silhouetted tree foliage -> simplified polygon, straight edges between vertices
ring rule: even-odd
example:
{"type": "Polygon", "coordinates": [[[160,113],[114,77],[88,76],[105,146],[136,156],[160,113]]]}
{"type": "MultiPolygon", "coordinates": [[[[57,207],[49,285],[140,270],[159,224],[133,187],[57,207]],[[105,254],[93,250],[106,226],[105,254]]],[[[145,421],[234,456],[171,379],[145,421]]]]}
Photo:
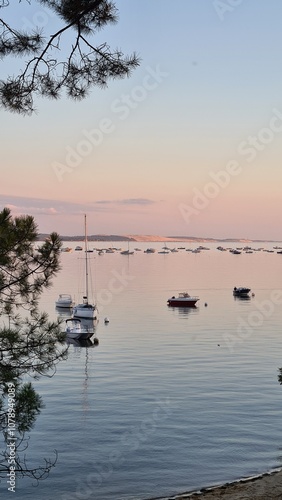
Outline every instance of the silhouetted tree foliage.
{"type": "Polygon", "coordinates": [[[23,377],[27,375],[37,379],[41,375],[52,376],[55,372],[56,364],[67,356],[67,348],[65,344],[65,334],[61,332],[59,322],[49,322],[46,314],[33,313],[32,317],[22,320],[18,318],[9,328],[1,328],[0,336],[0,431],[2,431],[4,448],[0,455],[0,477],[6,477],[9,470],[11,451],[9,447],[11,441],[8,412],[8,405],[9,387],[11,383],[15,389],[15,399],[14,414],[15,428],[12,442],[15,446],[13,457],[13,464],[17,478],[21,476],[29,477],[37,481],[48,476],[51,469],[55,464],[57,459],[57,452],[52,460],[44,458],[42,465],[30,465],[26,452],[28,445],[29,433],[33,427],[37,417],[43,407],[43,401],[30,382],[22,382],[23,377]]]}
{"type": "MultiPolygon", "coordinates": [[[[0,20],[2,31],[0,38],[0,57],[19,56],[28,56],[29,58],[22,72],[15,76],[10,76],[5,80],[0,80],[0,100],[3,106],[9,110],[24,114],[31,114],[34,110],[33,98],[35,94],[55,99],[60,97],[63,89],[70,98],[77,99],[84,99],[92,86],[105,87],[110,79],[122,78],[129,75],[131,71],[139,64],[139,60],[135,53],[126,57],[120,49],[112,50],[106,42],[101,45],[94,44],[93,37],[98,31],[110,23],[116,23],[118,18],[116,6],[112,1],[104,0],[35,0],[40,4],[52,10],[62,22],[62,27],[54,33],[45,34],[36,27],[29,32],[13,28],[5,20],[3,16],[0,20]],[[66,56],[62,58],[61,46],[64,42],[64,35],[71,31],[73,38],[66,56]]],[[[5,8],[11,8],[9,0],[3,0],[0,4],[0,13],[5,13],[5,8]]]]}
{"type": "Polygon", "coordinates": [[[59,258],[60,250],[62,243],[57,233],[52,233],[49,237],[42,245],[38,245],[37,239],[38,233],[36,224],[33,217],[28,215],[12,218],[9,208],[4,208],[0,215],[0,314],[6,314],[11,317],[15,309],[21,306],[26,307],[31,311],[35,310],[37,306],[39,297],[43,290],[51,285],[51,278],[60,270],[59,258]]]}
{"type": "Polygon", "coordinates": [[[8,445],[15,444],[12,463],[15,468],[16,477],[28,477],[36,481],[46,478],[57,460],[57,454],[55,450],[53,459],[44,459],[40,465],[34,465],[34,459],[31,466],[26,451],[28,446],[29,434],[33,427],[37,417],[44,405],[42,399],[35,390],[31,382],[23,382],[23,377],[28,375],[34,378],[44,375],[52,376],[55,372],[56,364],[67,356],[67,348],[64,341],[66,336],[61,332],[59,323],[53,322],[48,322],[47,314],[34,314],[31,319],[19,320],[8,328],[1,328],[0,333],[0,429],[3,435],[3,451],[0,451],[0,477],[6,478],[11,464],[11,450],[8,445]],[[15,389],[14,404],[13,408],[15,427],[12,440],[10,435],[8,395],[11,383],[15,389]]]}
{"type": "Polygon", "coordinates": [[[44,458],[40,465],[35,465],[34,459],[31,466],[26,453],[28,447],[29,433],[32,429],[39,414],[44,406],[42,399],[35,390],[30,381],[23,383],[20,378],[14,379],[11,377],[13,372],[6,369],[2,370],[2,363],[0,363],[0,378],[1,382],[0,405],[0,430],[3,435],[3,449],[0,453],[0,477],[7,479],[7,473],[9,473],[11,464],[13,466],[17,478],[22,477],[29,477],[37,481],[48,476],[51,469],[55,464],[57,460],[57,453],[54,449],[54,459],[49,459],[44,458]],[[15,388],[14,397],[14,406],[7,402],[11,400],[10,393],[11,384],[15,388]],[[11,452],[11,443],[13,447],[11,452]]]}
{"type": "Polygon", "coordinates": [[[51,285],[51,279],[60,269],[59,255],[62,242],[55,232],[43,243],[39,244],[37,227],[33,218],[29,216],[12,217],[9,208],[4,208],[0,213],[0,314],[3,325],[0,329],[0,427],[4,440],[4,449],[0,454],[0,476],[7,477],[10,455],[9,445],[11,438],[9,423],[8,398],[10,385],[14,387],[15,393],[13,410],[15,425],[13,443],[15,447],[12,461],[17,476],[27,476],[37,480],[46,477],[58,458],[45,460],[41,466],[30,466],[25,453],[28,443],[26,435],[32,428],[43,405],[41,397],[37,393],[30,382],[23,381],[23,377],[27,375],[37,379],[40,375],[53,376],[57,363],[66,356],[65,334],[61,332],[59,321],[49,321],[47,314],[38,311],[38,300],[43,291],[51,285]],[[23,311],[29,314],[28,317],[23,317],[23,311]]]}

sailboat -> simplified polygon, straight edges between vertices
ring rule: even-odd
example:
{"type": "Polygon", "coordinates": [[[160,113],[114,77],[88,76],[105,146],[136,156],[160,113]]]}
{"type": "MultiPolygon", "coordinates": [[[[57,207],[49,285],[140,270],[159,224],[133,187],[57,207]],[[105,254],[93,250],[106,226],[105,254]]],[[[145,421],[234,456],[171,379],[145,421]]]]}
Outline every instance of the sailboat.
{"type": "Polygon", "coordinates": [[[162,248],[162,250],[157,253],[161,254],[168,254],[170,253],[170,249],[167,247],[166,242],[165,244],[162,248]]]}
{"type": "Polygon", "coordinates": [[[98,315],[98,311],[96,305],[89,303],[89,272],[88,251],[87,230],[86,215],[84,221],[85,235],[85,250],[84,248],[85,254],[85,294],[83,297],[83,302],[79,304],[74,306],[73,311],[73,317],[78,318],[97,319],[98,315]]]}
{"type": "Polygon", "coordinates": [[[130,255],[134,254],[134,251],[130,251],[129,246],[129,239],[128,242],[128,250],[124,250],[119,253],[122,255],[130,255]]]}

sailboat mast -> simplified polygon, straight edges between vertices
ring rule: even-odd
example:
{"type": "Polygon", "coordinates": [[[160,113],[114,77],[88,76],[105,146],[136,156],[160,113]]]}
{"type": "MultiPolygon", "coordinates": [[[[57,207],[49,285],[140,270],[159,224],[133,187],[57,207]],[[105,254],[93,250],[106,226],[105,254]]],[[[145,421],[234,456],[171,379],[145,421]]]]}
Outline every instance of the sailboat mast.
{"type": "Polygon", "coordinates": [[[86,294],[86,298],[88,304],[89,289],[88,291],[88,249],[87,234],[87,230],[86,213],[85,216],[85,264],[86,282],[86,288],[85,286],[86,294]]]}

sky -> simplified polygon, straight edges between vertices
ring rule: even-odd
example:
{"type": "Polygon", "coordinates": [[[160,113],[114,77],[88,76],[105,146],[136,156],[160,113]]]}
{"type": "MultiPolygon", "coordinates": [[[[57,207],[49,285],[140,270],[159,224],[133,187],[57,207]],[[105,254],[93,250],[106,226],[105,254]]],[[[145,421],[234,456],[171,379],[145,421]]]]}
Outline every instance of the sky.
{"type": "MultiPolygon", "coordinates": [[[[107,41],[113,49],[120,47],[125,54],[138,53],[142,62],[129,78],[109,82],[107,89],[94,88],[85,101],[75,102],[64,97],[58,101],[36,99],[36,114],[24,117],[1,109],[1,162],[0,207],[9,206],[13,215],[29,214],[35,217],[40,232],[56,231],[63,235],[83,234],[83,213],[87,214],[88,234],[138,234],[282,240],[280,217],[282,206],[282,172],[281,163],[282,127],[282,0],[131,0],[116,0],[120,18],[117,24],[108,26],[93,38],[99,44],[107,41]]],[[[2,12],[19,27],[31,30],[36,24],[49,35],[62,25],[53,13],[34,0],[14,4],[2,12]]],[[[4,59],[1,65],[1,79],[15,73],[17,65],[23,67],[25,59],[14,61],[4,59]]],[[[71,44],[71,36],[65,41],[71,44]]]]}

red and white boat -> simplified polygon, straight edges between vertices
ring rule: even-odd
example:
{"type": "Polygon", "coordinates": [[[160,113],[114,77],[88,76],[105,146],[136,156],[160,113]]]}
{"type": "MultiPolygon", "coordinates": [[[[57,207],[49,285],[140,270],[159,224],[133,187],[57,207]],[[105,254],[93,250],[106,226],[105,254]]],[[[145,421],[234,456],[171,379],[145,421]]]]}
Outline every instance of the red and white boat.
{"type": "Polygon", "coordinates": [[[196,306],[195,305],[199,299],[199,298],[194,296],[190,296],[187,292],[182,292],[178,294],[178,297],[173,296],[167,300],[168,305],[171,306],[190,307],[196,306]]]}

